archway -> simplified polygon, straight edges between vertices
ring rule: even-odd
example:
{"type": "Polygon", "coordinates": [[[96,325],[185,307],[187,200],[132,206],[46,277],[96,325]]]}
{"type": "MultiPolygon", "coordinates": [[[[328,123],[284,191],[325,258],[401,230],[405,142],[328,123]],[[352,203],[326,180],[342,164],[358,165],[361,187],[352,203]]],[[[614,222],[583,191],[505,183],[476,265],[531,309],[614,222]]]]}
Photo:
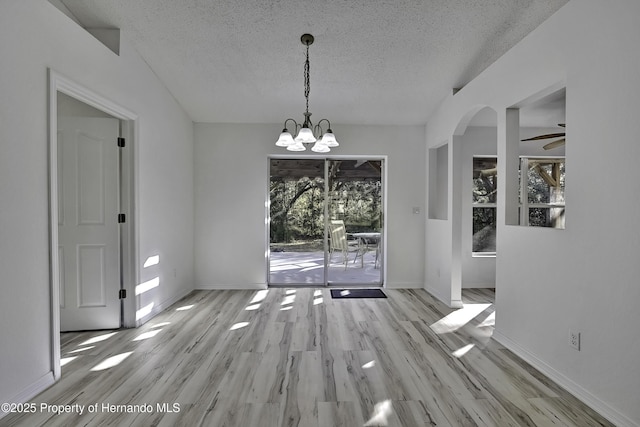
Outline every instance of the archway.
{"type": "Polygon", "coordinates": [[[462,288],[495,288],[496,266],[497,174],[497,112],[490,107],[479,104],[461,118],[452,138],[454,158],[452,176],[452,248],[451,291],[452,301],[462,301],[462,288]]]}

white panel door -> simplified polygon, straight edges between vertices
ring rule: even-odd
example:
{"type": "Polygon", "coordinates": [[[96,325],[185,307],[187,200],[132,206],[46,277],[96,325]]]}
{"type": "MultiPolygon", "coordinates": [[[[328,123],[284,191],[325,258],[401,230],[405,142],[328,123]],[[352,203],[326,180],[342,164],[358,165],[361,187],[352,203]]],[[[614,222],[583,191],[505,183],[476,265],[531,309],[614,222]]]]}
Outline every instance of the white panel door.
{"type": "Polygon", "coordinates": [[[120,302],[118,296],[120,284],[119,235],[118,215],[119,163],[117,141],[119,133],[119,122],[115,118],[61,117],[58,124],[58,175],[60,294],[60,321],[61,331],[102,329],[111,329],[120,327],[120,302]]]}

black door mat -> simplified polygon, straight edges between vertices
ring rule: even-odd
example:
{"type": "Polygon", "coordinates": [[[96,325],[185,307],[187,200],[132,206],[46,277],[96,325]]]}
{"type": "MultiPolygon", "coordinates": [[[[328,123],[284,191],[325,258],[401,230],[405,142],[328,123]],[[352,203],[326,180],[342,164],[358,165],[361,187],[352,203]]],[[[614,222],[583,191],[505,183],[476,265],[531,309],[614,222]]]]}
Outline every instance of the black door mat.
{"type": "Polygon", "coordinates": [[[383,291],[379,289],[331,289],[331,294],[332,298],[337,299],[360,298],[387,298],[383,291]]]}

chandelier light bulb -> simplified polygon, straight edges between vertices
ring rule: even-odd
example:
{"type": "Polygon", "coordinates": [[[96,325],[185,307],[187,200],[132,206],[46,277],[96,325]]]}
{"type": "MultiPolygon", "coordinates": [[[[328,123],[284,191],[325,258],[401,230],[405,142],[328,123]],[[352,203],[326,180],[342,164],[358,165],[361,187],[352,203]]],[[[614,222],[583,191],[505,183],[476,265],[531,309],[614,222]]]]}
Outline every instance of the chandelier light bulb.
{"type": "Polygon", "coordinates": [[[281,147],[287,147],[290,145],[294,144],[294,141],[292,135],[285,129],[284,129],[275,145],[281,147]]]}
{"type": "Polygon", "coordinates": [[[334,134],[332,132],[330,128],[323,136],[322,139],[322,143],[326,145],[328,147],[335,147],[339,146],[339,144],[336,139],[334,134]]]}
{"type": "Polygon", "coordinates": [[[302,143],[303,142],[295,141],[294,142],[294,143],[286,147],[288,151],[298,152],[305,151],[306,149],[302,143]]]}
{"type": "Polygon", "coordinates": [[[320,153],[325,153],[330,151],[330,148],[320,140],[318,140],[313,146],[311,149],[313,152],[320,153]]]}
{"type": "Polygon", "coordinates": [[[296,142],[307,143],[312,143],[316,142],[316,139],[311,129],[307,127],[302,127],[299,132],[298,135],[295,140],[296,142]]]}

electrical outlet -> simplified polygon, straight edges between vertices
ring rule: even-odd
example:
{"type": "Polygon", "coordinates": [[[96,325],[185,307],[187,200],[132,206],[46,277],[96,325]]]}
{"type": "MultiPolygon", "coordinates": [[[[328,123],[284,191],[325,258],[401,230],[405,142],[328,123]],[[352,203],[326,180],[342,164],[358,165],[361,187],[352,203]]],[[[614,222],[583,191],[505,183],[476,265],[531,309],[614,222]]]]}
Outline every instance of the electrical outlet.
{"type": "Polygon", "coordinates": [[[569,331],[569,345],[575,349],[579,351],[580,351],[580,332],[569,331]]]}

